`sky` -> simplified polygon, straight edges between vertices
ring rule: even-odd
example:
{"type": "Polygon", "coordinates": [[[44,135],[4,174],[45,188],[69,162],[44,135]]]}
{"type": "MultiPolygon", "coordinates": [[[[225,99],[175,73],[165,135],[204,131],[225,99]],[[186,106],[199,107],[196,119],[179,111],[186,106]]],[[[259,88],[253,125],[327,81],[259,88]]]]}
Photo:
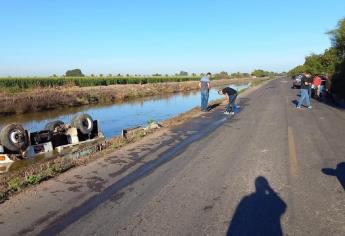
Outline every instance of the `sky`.
{"type": "Polygon", "coordinates": [[[305,56],[311,53],[320,53],[330,46],[329,37],[324,33],[336,27],[338,21],[345,16],[345,0],[288,0],[160,0],[49,0],[0,0],[0,76],[48,76],[53,74],[62,75],[69,69],[80,68],[84,74],[146,74],[161,73],[173,74],[182,70],[192,73],[228,71],[226,72],[249,72],[257,68],[279,72],[287,71],[298,64],[302,64],[305,56]]]}

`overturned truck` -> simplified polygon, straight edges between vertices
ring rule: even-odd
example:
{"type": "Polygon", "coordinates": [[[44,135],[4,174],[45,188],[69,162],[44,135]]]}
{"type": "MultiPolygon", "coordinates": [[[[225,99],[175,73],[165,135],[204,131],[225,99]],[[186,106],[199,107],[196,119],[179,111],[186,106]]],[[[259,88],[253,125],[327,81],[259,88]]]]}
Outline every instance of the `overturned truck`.
{"type": "Polygon", "coordinates": [[[47,123],[42,131],[34,132],[30,132],[24,129],[22,125],[18,124],[9,124],[3,127],[0,132],[0,163],[11,162],[18,159],[29,158],[35,157],[37,155],[55,151],[59,153],[79,145],[104,140],[104,135],[99,130],[98,121],[92,119],[90,115],[86,114],[80,114],[73,117],[70,124],[66,124],[63,122],[58,120],[47,123]]]}

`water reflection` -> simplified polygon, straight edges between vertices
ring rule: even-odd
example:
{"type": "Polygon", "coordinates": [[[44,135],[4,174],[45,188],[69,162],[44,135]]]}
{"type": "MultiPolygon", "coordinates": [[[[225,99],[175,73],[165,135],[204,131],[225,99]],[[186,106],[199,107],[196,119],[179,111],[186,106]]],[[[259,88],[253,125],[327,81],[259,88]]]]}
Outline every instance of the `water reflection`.
{"type": "MultiPolygon", "coordinates": [[[[192,92],[171,94],[137,99],[120,103],[105,105],[100,105],[86,106],[74,108],[66,108],[40,112],[0,117],[0,125],[3,126],[4,124],[16,122],[22,124],[27,129],[33,132],[43,129],[46,123],[55,120],[61,120],[67,123],[69,123],[73,116],[80,113],[89,113],[94,119],[98,119],[100,123],[100,127],[106,137],[108,138],[119,134],[123,128],[133,127],[146,124],[150,120],[161,121],[187,111],[200,104],[200,97],[199,92],[194,91],[192,92]]],[[[217,99],[221,97],[217,92],[217,88],[215,88],[210,91],[210,101],[217,99]]],[[[240,91],[246,88],[251,84],[242,84],[238,85],[229,85],[240,91]]]]}

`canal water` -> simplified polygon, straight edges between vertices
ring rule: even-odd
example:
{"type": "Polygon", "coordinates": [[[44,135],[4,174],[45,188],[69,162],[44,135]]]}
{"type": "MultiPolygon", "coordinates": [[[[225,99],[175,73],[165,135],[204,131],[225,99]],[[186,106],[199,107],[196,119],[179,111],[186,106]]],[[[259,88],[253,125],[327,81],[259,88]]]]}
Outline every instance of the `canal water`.
{"type": "MultiPolygon", "coordinates": [[[[126,102],[108,105],[85,106],[85,107],[59,109],[51,111],[46,111],[33,113],[29,113],[4,117],[0,117],[0,125],[1,127],[9,123],[18,123],[23,124],[24,128],[32,132],[42,130],[49,121],[60,120],[69,124],[73,116],[83,113],[88,113],[93,119],[97,119],[99,122],[100,129],[107,138],[120,134],[123,129],[140,126],[145,126],[150,121],[154,121],[159,122],[180,114],[200,105],[200,94],[197,90],[192,92],[184,93],[178,93],[162,96],[158,96],[138,99],[126,102]]],[[[229,86],[237,90],[239,92],[249,87],[251,84],[233,84],[229,86]]],[[[210,90],[210,101],[223,97],[217,93],[217,88],[215,88],[210,90]]]]}

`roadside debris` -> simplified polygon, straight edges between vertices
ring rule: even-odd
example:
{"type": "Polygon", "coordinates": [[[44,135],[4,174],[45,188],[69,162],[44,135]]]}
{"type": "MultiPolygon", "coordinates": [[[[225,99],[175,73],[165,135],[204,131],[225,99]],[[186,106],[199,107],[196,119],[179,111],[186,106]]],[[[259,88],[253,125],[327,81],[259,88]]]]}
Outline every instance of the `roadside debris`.
{"type": "Polygon", "coordinates": [[[162,127],[162,125],[158,123],[154,122],[151,122],[148,126],[143,129],[145,130],[158,129],[162,127]]]}

